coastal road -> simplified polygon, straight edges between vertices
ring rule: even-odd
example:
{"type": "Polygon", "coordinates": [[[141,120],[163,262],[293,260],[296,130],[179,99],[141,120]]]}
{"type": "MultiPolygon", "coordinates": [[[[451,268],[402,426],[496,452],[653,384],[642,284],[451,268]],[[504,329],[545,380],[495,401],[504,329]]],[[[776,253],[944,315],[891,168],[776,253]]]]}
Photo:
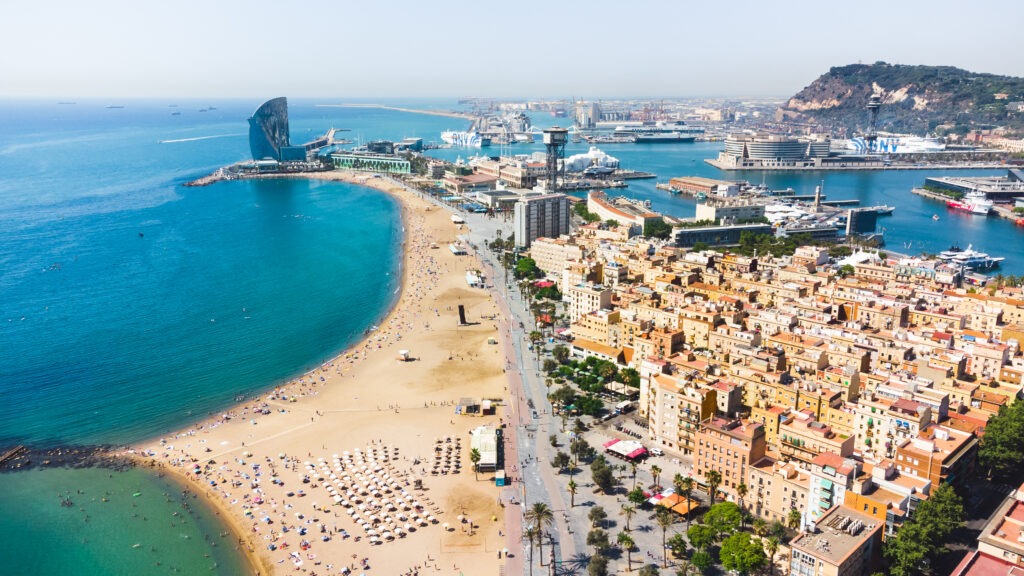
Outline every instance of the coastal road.
{"type": "Polygon", "coordinates": [[[504,317],[511,320],[505,327],[508,346],[506,353],[512,360],[510,371],[511,392],[516,400],[515,412],[518,429],[516,436],[517,451],[526,457],[518,459],[519,467],[515,475],[523,480],[525,495],[524,509],[535,502],[545,502],[554,512],[557,535],[552,546],[545,546],[545,557],[552,548],[556,562],[574,561],[585,548],[584,535],[573,530],[568,505],[569,499],[565,486],[549,464],[555,452],[547,440],[549,435],[558,432],[560,423],[553,415],[536,355],[528,349],[527,334],[533,327],[533,319],[526,304],[516,288],[510,286],[504,268],[500,266],[495,255],[485,248],[486,242],[493,240],[500,229],[505,236],[511,228],[509,221],[472,214],[463,214],[470,229],[462,237],[470,244],[485,267],[485,275],[489,280],[504,317]]]}

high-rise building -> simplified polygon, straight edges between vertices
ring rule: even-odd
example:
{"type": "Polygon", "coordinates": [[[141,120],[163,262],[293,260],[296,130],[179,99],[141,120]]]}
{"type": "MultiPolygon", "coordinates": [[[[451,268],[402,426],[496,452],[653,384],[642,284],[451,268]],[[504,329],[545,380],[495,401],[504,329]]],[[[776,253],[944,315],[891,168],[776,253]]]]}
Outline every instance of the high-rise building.
{"type": "Polygon", "coordinates": [[[515,241],[518,247],[528,248],[534,240],[540,237],[556,238],[570,232],[570,211],[568,199],[564,194],[549,194],[539,196],[527,197],[517,202],[514,207],[515,241]]]}
{"type": "Polygon", "coordinates": [[[290,146],[289,135],[288,108],[286,97],[279,97],[267,101],[260,106],[249,120],[250,127],[249,136],[250,149],[254,160],[262,160],[266,159],[281,160],[281,150],[290,146]]]}

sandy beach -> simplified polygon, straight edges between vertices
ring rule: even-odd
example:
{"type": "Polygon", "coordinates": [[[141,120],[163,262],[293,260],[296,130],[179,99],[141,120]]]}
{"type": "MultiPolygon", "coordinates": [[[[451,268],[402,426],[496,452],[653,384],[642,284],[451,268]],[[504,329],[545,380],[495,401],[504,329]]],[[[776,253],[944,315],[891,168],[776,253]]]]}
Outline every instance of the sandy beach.
{"type": "MultiPolygon", "coordinates": [[[[506,398],[509,379],[505,371],[504,320],[488,290],[467,287],[464,271],[482,267],[474,256],[456,256],[447,248],[460,232],[448,212],[387,180],[362,174],[329,172],[315,174],[317,179],[338,180],[381,189],[401,200],[404,230],[403,290],[393,310],[364,340],[318,368],[187,429],[139,443],[130,448],[146,462],[182,478],[238,530],[259,573],[358,574],[496,574],[504,560],[503,548],[518,552],[522,545],[506,539],[505,505],[488,472],[475,477],[469,457],[470,429],[509,418],[503,405],[486,418],[455,413],[460,398],[506,398]],[[465,306],[468,325],[459,326],[458,305],[465,306]],[[399,361],[399,350],[408,350],[410,361],[399,361]]],[[[519,507],[512,507],[512,514],[518,522],[519,507]]]]}

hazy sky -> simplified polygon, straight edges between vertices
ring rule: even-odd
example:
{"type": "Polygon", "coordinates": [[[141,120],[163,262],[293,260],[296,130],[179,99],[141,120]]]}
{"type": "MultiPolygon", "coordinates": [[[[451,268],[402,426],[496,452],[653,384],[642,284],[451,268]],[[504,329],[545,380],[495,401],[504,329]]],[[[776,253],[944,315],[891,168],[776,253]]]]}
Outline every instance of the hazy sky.
{"type": "Polygon", "coordinates": [[[979,72],[1024,76],[1024,3],[1018,0],[836,1],[536,0],[513,1],[489,0],[329,0],[224,0],[180,1],[50,0],[43,2],[6,2],[0,21],[0,96],[87,97],[266,97],[270,96],[360,98],[386,97],[485,96],[789,96],[834,65],[883,60],[890,63],[952,65],[979,72]]]}

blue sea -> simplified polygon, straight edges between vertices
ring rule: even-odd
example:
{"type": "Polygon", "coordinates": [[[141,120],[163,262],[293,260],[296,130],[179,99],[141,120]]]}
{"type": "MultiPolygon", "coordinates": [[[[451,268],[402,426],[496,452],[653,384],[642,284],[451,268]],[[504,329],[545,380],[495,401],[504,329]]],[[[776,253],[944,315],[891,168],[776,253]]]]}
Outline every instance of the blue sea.
{"type": "MultiPolygon", "coordinates": [[[[389,196],[362,187],[297,179],[226,182],[203,188],[182,188],[181,183],[248,157],[246,119],[261,101],[80,101],[72,105],[38,101],[0,101],[0,375],[0,445],[121,444],[155,436],[225,408],[241,395],[257,393],[321,363],[360,337],[392,304],[398,287],[401,228],[397,206],[389,196]]],[[[224,525],[197,504],[183,517],[180,488],[141,471],[49,470],[0,475],[0,553],[9,559],[3,573],[162,574],[177,568],[183,573],[240,573],[239,556],[223,538],[224,525]],[[59,494],[75,494],[75,507],[61,507],[59,494]]],[[[658,180],[633,181],[622,194],[651,201],[654,209],[678,216],[693,216],[694,203],[656,189],[653,184],[681,175],[740,178],[809,193],[822,181],[830,199],[859,198],[863,204],[895,204],[895,216],[879,220],[893,251],[940,251],[955,243],[1007,257],[1004,273],[1024,274],[1024,230],[1008,222],[947,212],[944,206],[909,193],[929,172],[723,174],[702,161],[717,154],[721,144],[602,145],[627,168],[658,173],[658,180]]],[[[465,120],[384,110],[317,107],[315,101],[290,100],[291,140],[300,143],[332,127],[347,129],[352,140],[397,139],[414,136],[437,142],[441,130],[467,128],[465,120]]],[[[451,101],[384,102],[414,108],[451,109],[451,101]]],[[[446,149],[430,153],[453,161],[482,151],[446,149]]],[[[540,151],[543,146],[518,144],[512,153],[540,151]]],[[[548,127],[556,119],[537,114],[533,123],[548,127]]],[[[569,144],[567,154],[585,151],[587,145],[569,144]]]]}
{"type": "MultiPolygon", "coordinates": [[[[239,395],[257,393],[321,363],[355,341],[386,312],[397,295],[402,235],[398,207],[390,196],[362,187],[297,179],[227,182],[200,188],[182,188],[181,183],[248,157],[247,119],[260,101],[221,102],[116,101],[125,108],[106,108],[107,102],[0,102],[0,270],[0,445],[122,444],[161,434],[227,407],[239,395]]],[[[179,490],[142,472],[59,470],[0,475],[0,552],[6,557],[3,573],[50,574],[161,573],[175,566],[187,573],[205,573],[229,548],[210,549],[224,529],[205,511],[193,506],[199,533],[185,534],[161,521],[134,525],[131,535],[144,541],[145,554],[116,537],[132,507],[148,506],[150,519],[169,517],[181,506],[152,496],[179,490]],[[56,493],[86,491],[74,509],[61,508],[56,493]],[[119,497],[97,505],[98,492],[144,492],[139,499],[119,497]],[[126,555],[143,563],[121,564],[126,555]]],[[[351,139],[390,138],[434,134],[464,125],[446,118],[381,111],[315,107],[313,102],[291,102],[292,141],[302,142],[332,126],[351,130],[351,139]]],[[[239,574],[236,559],[220,559],[213,573],[239,574]]]]}

